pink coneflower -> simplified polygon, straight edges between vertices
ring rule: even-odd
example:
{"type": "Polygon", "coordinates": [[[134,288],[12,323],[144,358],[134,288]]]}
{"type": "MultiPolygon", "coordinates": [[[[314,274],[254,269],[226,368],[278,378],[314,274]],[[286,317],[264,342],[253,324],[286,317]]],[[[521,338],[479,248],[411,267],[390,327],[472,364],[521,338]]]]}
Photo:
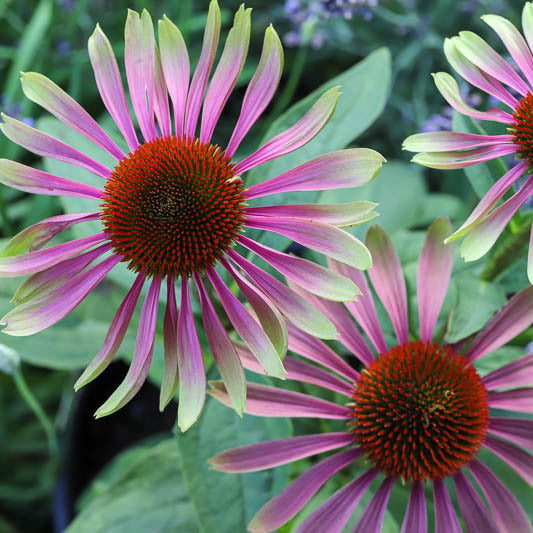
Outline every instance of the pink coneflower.
{"type": "MultiPolygon", "coordinates": [[[[531,51],[533,44],[533,3],[527,2],[524,6],[522,14],[522,26],[525,37],[505,18],[495,15],[486,15],[481,18],[496,32],[519,69],[519,73],[479,36],[469,31],[460,32],[459,36],[445,40],[444,51],[449,62],[459,75],[471,84],[501,102],[504,109],[496,108],[481,112],[467,104],[461,96],[457,82],[451,75],[441,72],[433,76],[438,89],[451,106],[459,113],[479,120],[496,122],[505,125],[506,131],[496,135],[486,135],[452,132],[436,132],[416,134],[404,140],[404,149],[418,153],[412,160],[418,163],[436,169],[454,169],[463,168],[511,154],[515,156],[517,163],[492,186],[462,226],[449,237],[448,242],[466,236],[461,247],[461,252],[466,261],[475,260],[484,255],[493,245],[515,213],[533,195],[533,178],[531,174],[531,164],[533,160],[533,58],[531,51]],[[499,202],[522,176],[527,177],[524,185],[498,207],[499,202]]],[[[528,263],[528,277],[533,284],[533,232],[528,263]]]]}
{"type": "MultiPolygon", "coordinates": [[[[366,241],[375,261],[368,273],[374,289],[390,317],[398,342],[388,346],[379,322],[370,289],[362,272],[331,260],[331,267],[354,280],[363,292],[358,301],[345,304],[375,349],[374,354],[342,304],[307,295],[337,326],[342,344],[364,365],[359,373],[324,343],[289,325],[289,349],[318,365],[289,356],[284,360],[288,379],[310,383],[337,393],[346,400],[336,403],[301,393],[249,383],[246,413],[262,416],[306,417],[345,420],[346,431],[308,435],[234,448],[209,459],[215,469],[227,472],[249,472],[273,467],[344,447],[311,467],[257,513],[248,528],[255,533],[273,531],[299,512],[328,479],[358,460],[359,475],[310,514],[297,531],[303,533],[340,533],[374,479],[382,479],[353,531],[357,533],[379,533],[393,484],[400,480],[410,485],[410,498],[402,528],[403,533],[425,533],[428,529],[424,485],[433,487],[436,533],[458,533],[462,530],[444,480],[453,480],[465,528],[470,533],[532,533],[531,524],[515,497],[478,457],[479,450],[485,447],[503,460],[529,483],[533,485],[533,456],[521,448],[533,449],[533,420],[492,415],[491,408],[523,413],[533,413],[533,388],[524,386],[533,384],[533,354],[529,354],[481,377],[474,362],[501,346],[533,323],[533,287],[518,292],[469,345],[447,345],[434,338],[434,330],[451,275],[453,251],[441,242],[452,224],[441,218],[431,225],[419,261],[417,289],[420,330],[418,340],[409,332],[406,288],[399,260],[389,238],[379,226],[371,228],[366,241]],[[487,501],[486,506],[466,474],[472,474],[487,501]]],[[[238,348],[245,367],[256,372],[262,372],[245,346],[238,348]]],[[[228,395],[221,383],[213,382],[212,396],[229,405],[228,395]]]]}
{"type": "Polygon", "coordinates": [[[309,161],[281,175],[247,188],[241,175],[252,168],[302,147],[319,133],[334,112],[340,89],[329,89],[296,124],[245,158],[232,159],[243,139],[273,97],[281,75],[284,53],[274,28],[267,28],[261,58],[244,96],[240,115],[225,150],[211,143],[212,134],[226,102],[239,77],[248,51],[251,9],[239,8],[220,59],[208,85],[219,39],[220,11],[215,0],[210,3],[201,55],[191,80],[188,52],[178,28],[165,17],[159,23],[159,49],[156,44],[152,21],[147,11],[128,13],[125,31],[125,65],[131,101],[143,140],[139,139],[131,118],[118,67],[109,41],[98,26],[89,41],[89,53],[100,95],[129,148],[127,155],[78,104],[48,78],[32,72],[21,75],[24,94],[110,154],[117,162],[112,170],[58,140],[9,117],[1,127],[5,136],[35,153],[86,169],[103,179],[100,189],[0,159],[0,180],[7,185],[32,193],[81,197],[95,199],[95,212],[63,215],[40,222],[15,237],[5,250],[14,256],[0,258],[0,276],[8,277],[32,274],[15,295],[17,307],[3,318],[5,334],[31,335],[55,323],[77,306],[121,260],[138,276],[114,317],[102,348],[79,379],[76,389],[94,379],[106,368],[120,347],[143,287],[148,286],[141,313],[133,362],[122,384],[95,414],[100,417],[114,412],[132,398],[144,382],[152,357],[161,284],[166,283],[167,303],[164,320],[165,369],[161,392],[161,409],[170,401],[180,383],[178,423],[185,430],[198,418],[206,395],[204,362],[191,309],[189,282],[192,278],[198,292],[208,344],[237,412],[243,412],[246,390],[243,368],[210,298],[216,293],[229,321],[268,374],[283,378],[287,335],[281,313],[320,338],[336,337],[334,325],[301,297],[233,249],[236,243],[257,255],[287,277],[319,295],[336,300],[352,300],[358,291],[353,282],[312,262],[281,253],[251,240],[248,229],[272,231],[357,268],[368,268],[372,262],[366,246],[340,228],[372,219],[375,204],[247,206],[256,198],[291,191],[320,190],[359,186],[374,178],[384,159],[373,150],[353,149],[331,153],[309,161]],[[42,249],[56,235],[77,223],[101,221],[101,233],[42,249]],[[244,307],[214,268],[220,264],[249,301],[255,316],[244,307]],[[181,290],[179,311],[174,287],[177,281],[181,290]],[[169,94],[173,110],[173,121],[169,107],[169,94]]]}

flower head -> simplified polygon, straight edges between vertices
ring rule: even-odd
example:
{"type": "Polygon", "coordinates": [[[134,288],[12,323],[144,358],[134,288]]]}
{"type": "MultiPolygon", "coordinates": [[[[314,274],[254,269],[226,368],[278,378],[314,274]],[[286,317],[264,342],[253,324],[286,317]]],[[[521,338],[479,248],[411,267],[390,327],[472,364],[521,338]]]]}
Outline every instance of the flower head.
{"type": "Polygon", "coordinates": [[[279,193],[359,186],[373,179],[384,159],[373,150],[355,149],[326,154],[266,181],[246,188],[246,171],[304,146],[323,128],[333,113],[340,93],[338,86],[326,92],[298,122],[247,157],[234,157],[240,144],[273,97],[282,72],[283,50],[274,28],[266,29],[261,59],[244,95],[241,111],[232,134],[224,149],[211,142],[216,124],[243,68],[249,45],[251,10],[241,6],[236,14],[219,61],[211,76],[221,25],[217,0],[210,3],[201,54],[191,78],[188,52],[179,29],[166,17],[158,22],[159,44],[155,40],[153,23],[147,11],[128,13],[125,31],[125,63],[129,94],[140,132],[135,128],[112,47],[98,25],[89,41],[89,53],[101,98],[125,140],[117,144],[74,100],[48,78],[36,73],[22,73],[24,94],[115,158],[112,169],[57,139],[5,115],[1,128],[6,137],[35,153],[80,167],[103,179],[101,187],[89,186],[11,161],[0,159],[0,182],[30,193],[80,197],[95,200],[93,212],[56,216],[29,227],[9,242],[0,259],[0,277],[30,276],[14,295],[17,306],[2,319],[5,334],[30,335],[51,326],[72,311],[120,261],[136,274],[136,280],[117,311],[100,351],[77,381],[76,389],[94,379],[107,367],[119,349],[144,286],[148,286],[142,307],[133,362],[122,384],[95,414],[100,417],[114,412],[131,399],[144,382],[152,359],[161,284],[166,283],[167,300],[163,326],[165,361],[160,403],[162,409],[179,389],[178,424],[185,430],[198,418],[206,395],[204,361],[192,313],[189,281],[197,288],[208,344],[236,410],[243,412],[246,392],[243,367],[212,302],[212,294],[216,294],[229,321],[268,374],[282,378],[285,374],[282,362],[287,346],[287,333],[282,314],[320,338],[336,336],[334,325],[295,292],[245,258],[240,250],[255,253],[280,272],[323,297],[341,300],[351,300],[358,292],[355,283],[308,260],[284,254],[252,240],[250,229],[274,232],[358,268],[368,268],[372,262],[365,245],[339,228],[361,223],[376,216],[369,201],[338,205],[253,205],[255,199],[279,193]],[[66,229],[89,220],[101,223],[101,232],[46,248],[46,243],[66,229]],[[253,309],[253,315],[230,290],[216,266],[237,285],[253,309]],[[181,289],[179,307],[174,285],[181,289]]]}
{"type": "MultiPolygon", "coordinates": [[[[486,15],[482,18],[499,36],[513,61],[513,66],[476,34],[468,31],[460,32],[459,36],[445,40],[444,51],[449,62],[460,76],[498,102],[499,106],[483,111],[474,108],[462,99],[457,82],[451,75],[441,72],[434,75],[436,86],[446,100],[457,112],[477,120],[493,122],[503,125],[501,134],[487,135],[448,131],[423,133],[411,136],[404,141],[404,149],[418,153],[412,160],[418,163],[436,169],[456,169],[478,164],[508,155],[514,155],[515,161],[511,169],[500,178],[488,191],[463,225],[448,238],[448,242],[466,236],[461,247],[461,252],[466,261],[478,259],[488,252],[515,213],[533,195],[533,158],[533,138],[531,133],[533,121],[533,3],[528,1],[524,6],[522,14],[522,24],[524,36],[506,19],[497,15],[486,15]],[[502,203],[498,205],[504,197],[523,176],[527,178],[523,186],[502,203]]],[[[533,246],[529,247],[528,278],[533,284],[533,246]]]]}
{"type": "MultiPolygon", "coordinates": [[[[486,448],[508,464],[528,483],[533,485],[533,456],[521,448],[533,450],[533,420],[499,416],[491,409],[501,409],[516,413],[531,413],[533,402],[533,378],[533,354],[526,355],[483,376],[473,363],[501,346],[533,323],[533,287],[517,293],[471,342],[449,345],[433,335],[452,271],[453,249],[441,242],[451,227],[449,221],[440,218],[431,225],[419,261],[417,288],[419,325],[418,339],[409,330],[406,288],[398,256],[383,229],[373,226],[366,240],[375,261],[368,276],[393,325],[396,339],[387,344],[365,274],[333,260],[329,266],[356,281],[362,293],[356,302],[332,303],[307,293],[306,297],[332,320],[340,333],[340,342],[359,360],[358,371],[321,341],[289,324],[289,349],[308,360],[286,356],[287,379],[308,383],[338,393],[339,402],[329,401],[311,395],[249,383],[247,412],[259,416],[286,416],[346,421],[345,431],[308,435],[244,446],[225,451],[209,459],[215,469],[229,473],[262,470],[334,450],[334,454],[315,463],[281,493],[261,508],[248,527],[255,533],[273,531],[298,513],[327,480],[353,463],[359,474],[308,516],[296,531],[303,533],[341,532],[375,478],[382,478],[353,532],[380,532],[393,483],[400,480],[410,486],[410,498],[401,531],[412,533],[427,532],[427,516],[424,485],[433,487],[436,533],[460,533],[462,529],[444,480],[454,480],[461,515],[468,532],[533,532],[530,521],[513,495],[479,457],[479,450],[486,448]],[[471,473],[488,501],[485,505],[466,474],[471,473]],[[364,331],[374,350],[363,339],[364,331]]],[[[242,344],[238,350],[246,368],[261,373],[248,350],[242,344]]],[[[212,395],[224,403],[230,403],[223,385],[214,381],[212,395]]]]}

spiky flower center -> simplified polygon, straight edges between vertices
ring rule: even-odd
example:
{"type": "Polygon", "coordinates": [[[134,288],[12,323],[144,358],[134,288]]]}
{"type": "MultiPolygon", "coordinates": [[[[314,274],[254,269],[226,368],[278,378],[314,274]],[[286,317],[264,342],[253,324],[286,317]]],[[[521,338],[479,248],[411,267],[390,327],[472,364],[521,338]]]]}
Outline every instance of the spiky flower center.
{"type": "Polygon", "coordinates": [[[437,480],[457,471],[477,454],[485,437],[488,424],[488,412],[487,393],[481,379],[472,365],[464,357],[453,353],[450,348],[419,342],[396,346],[375,360],[362,372],[353,389],[353,419],[349,422],[356,441],[363,449],[370,460],[389,476],[402,478],[406,481],[415,480],[437,480]]]}
{"type": "Polygon", "coordinates": [[[518,145],[518,156],[533,163],[533,94],[529,93],[522,98],[513,113],[514,122],[510,130],[514,136],[514,143],[518,145]]]}
{"type": "Polygon", "coordinates": [[[242,181],[235,173],[231,160],[215,145],[184,137],[168,136],[145,143],[118,163],[106,184],[103,198],[101,219],[116,252],[122,256],[132,271],[145,271],[148,275],[171,276],[190,275],[204,270],[217,262],[232,243],[239,232],[243,221],[244,198],[242,181]]]}

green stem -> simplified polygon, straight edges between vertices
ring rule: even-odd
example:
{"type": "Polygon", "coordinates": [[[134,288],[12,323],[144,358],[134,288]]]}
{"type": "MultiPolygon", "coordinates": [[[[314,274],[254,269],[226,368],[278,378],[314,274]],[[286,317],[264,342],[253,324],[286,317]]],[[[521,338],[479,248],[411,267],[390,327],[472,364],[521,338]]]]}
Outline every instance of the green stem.
{"type": "Polygon", "coordinates": [[[524,246],[528,243],[531,229],[531,219],[528,217],[517,231],[507,237],[496,251],[486,266],[481,275],[481,279],[485,281],[492,281],[495,279],[510,266],[511,266],[521,252],[524,246]]]}
{"type": "Polygon", "coordinates": [[[20,369],[17,369],[13,375],[13,378],[18,391],[26,403],[35,415],[42,427],[47,437],[50,454],[53,457],[57,457],[59,450],[58,441],[52,424],[36,398],[31,391],[24,378],[20,369]]]}

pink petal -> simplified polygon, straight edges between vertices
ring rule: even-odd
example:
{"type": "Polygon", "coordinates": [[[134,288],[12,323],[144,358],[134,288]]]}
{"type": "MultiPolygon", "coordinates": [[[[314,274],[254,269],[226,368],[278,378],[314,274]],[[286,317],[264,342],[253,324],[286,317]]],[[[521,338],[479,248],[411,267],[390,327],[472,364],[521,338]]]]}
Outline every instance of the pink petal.
{"type": "Polygon", "coordinates": [[[390,317],[399,343],[407,343],[409,339],[407,309],[407,301],[405,283],[401,266],[398,256],[389,237],[381,227],[377,225],[370,228],[367,234],[366,243],[372,255],[374,264],[368,272],[373,285],[386,310],[390,317]]]}
{"type": "Polygon", "coordinates": [[[435,523],[435,533],[462,533],[462,529],[460,525],[443,480],[439,479],[433,483],[434,489],[435,523]]]}
{"type": "Polygon", "coordinates": [[[533,456],[530,454],[514,445],[487,435],[484,442],[484,446],[504,461],[520,476],[530,485],[533,485],[533,456]]]}
{"type": "Polygon", "coordinates": [[[340,93],[339,87],[334,87],[324,93],[306,114],[294,125],[284,132],[278,135],[269,141],[258,150],[238,163],[235,168],[236,174],[241,174],[270,160],[274,159],[298,149],[306,144],[316,136],[328,122],[334,112],[340,93]]]}
{"type": "Polygon", "coordinates": [[[256,254],[285,276],[314,294],[336,301],[346,301],[355,299],[359,293],[355,284],[343,276],[311,261],[298,257],[280,252],[256,242],[243,236],[239,236],[238,242],[256,254]]]}
{"type": "Polygon", "coordinates": [[[453,246],[444,244],[444,239],[451,234],[453,227],[448,219],[439,218],[429,227],[424,246],[420,255],[418,268],[417,285],[418,308],[420,328],[420,339],[424,342],[431,342],[434,330],[449,283],[453,262],[453,246]]]}
{"type": "Polygon", "coordinates": [[[118,66],[110,43],[98,24],[97,23],[95,30],[89,39],[88,46],[89,54],[99,92],[102,99],[106,107],[128,144],[131,151],[135,151],[139,144],[131,118],[122,83],[118,66]]]}
{"type": "Polygon", "coordinates": [[[379,354],[384,353],[388,350],[383,334],[379,320],[376,311],[372,295],[364,273],[358,270],[333,260],[329,259],[328,264],[331,268],[355,282],[361,292],[356,301],[350,302],[345,302],[345,305],[372,342],[379,354]]]}
{"type": "Polygon", "coordinates": [[[458,472],[453,476],[457,493],[458,501],[466,528],[467,533],[476,533],[480,532],[489,533],[498,533],[498,529],[490,513],[481,500],[474,488],[462,472],[458,472]]]}
{"type": "Polygon", "coordinates": [[[186,46],[180,31],[164,14],[163,19],[159,21],[159,42],[161,53],[161,60],[164,76],[173,105],[174,113],[175,134],[180,137],[183,133],[185,112],[190,73],[190,69],[189,58],[186,46]]]}
{"type": "Polygon", "coordinates": [[[46,195],[78,197],[94,199],[98,200],[104,195],[102,191],[94,187],[69,180],[6,159],[0,159],[0,182],[10,187],[29,193],[46,195]]]}
{"type": "Polygon", "coordinates": [[[205,367],[202,350],[197,335],[194,318],[191,307],[189,290],[187,278],[182,277],[181,286],[181,302],[178,321],[178,358],[180,382],[178,412],[178,424],[182,432],[191,427],[197,419],[202,411],[205,399],[206,387],[205,367]]]}
{"type": "MultiPolygon", "coordinates": [[[[347,419],[351,417],[352,410],[334,403],[304,394],[272,387],[248,383],[247,390],[246,413],[257,416],[274,417],[293,417],[339,419],[347,419]]],[[[210,384],[212,388],[209,392],[212,396],[225,405],[232,405],[227,391],[222,383],[213,380],[210,384]]]]}
{"type": "Polygon", "coordinates": [[[437,132],[429,132],[416,134],[409,137],[403,142],[403,149],[414,152],[448,152],[456,150],[461,150],[487,146],[509,144],[513,142],[514,135],[483,135],[450,131],[439,131],[437,132]]]}
{"type": "Polygon", "coordinates": [[[378,489],[374,494],[372,498],[360,517],[352,533],[381,533],[384,516],[392,487],[396,479],[388,477],[383,481],[378,489]]]}
{"type": "Polygon", "coordinates": [[[361,456],[361,450],[356,448],[340,452],[321,461],[302,474],[283,491],[261,508],[249,524],[248,529],[253,533],[266,533],[275,530],[289,520],[300,511],[319,489],[336,473],[353,462],[361,456]]]}
{"type": "Polygon", "coordinates": [[[427,533],[427,512],[423,484],[419,481],[415,481],[411,489],[409,502],[406,514],[403,521],[401,533],[427,533]]]}
{"type": "Polygon", "coordinates": [[[199,292],[204,328],[208,343],[214,360],[219,370],[227,390],[227,405],[232,406],[241,417],[244,411],[246,403],[246,385],[244,371],[239,358],[219,318],[216,313],[212,303],[199,276],[195,275],[194,279],[199,292]]]}
{"type": "Polygon", "coordinates": [[[7,326],[1,331],[7,334],[15,336],[26,336],[43,330],[56,323],[63,318],[82,302],[87,296],[102,280],[116,264],[120,261],[120,257],[113,255],[92,267],[53,291],[35,299],[22,303],[3,317],[0,323],[7,326]]]}
{"type": "Polygon", "coordinates": [[[488,468],[479,461],[475,459],[469,464],[469,469],[481,488],[489,504],[496,523],[501,533],[532,533],[533,529],[530,522],[523,509],[511,492],[505,486],[488,468]]]}
{"type": "Polygon", "coordinates": [[[231,157],[234,155],[242,140],[270,102],[279,83],[283,67],[283,50],[278,36],[273,27],[269,26],[266,31],[261,55],[257,69],[248,86],[244,97],[240,115],[226,150],[226,154],[231,157]]]}
{"type": "Polygon", "coordinates": [[[528,280],[533,286],[533,222],[532,225],[530,235],[530,239],[528,252],[527,267],[528,280]]]}
{"type": "Polygon", "coordinates": [[[201,54],[199,59],[190,85],[186,108],[185,126],[184,131],[186,136],[192,137],[195,135],[196,127],[205,90],[211,69],[214,61],[219,39],[221,19],[220,10],[216,1],[212,0],[209,6],[209,10],[205,27],[204,37],[201,54]]]}
{"type": "Polygon", "coordinates": [[[171,127],[167,88],[162,67],[160,54],[154,41],[154,111],[160,131],[162,136],[166,137],[171,135],[172,131],[171,127]]]}
{"type": "Polygon", "coordinates": [[[147,376],[153,353],[156,326],[159,295],[161,284],[161,278],[154,277],[152,281],[143,305],[139,322],[134,355],[126,376],[119,386],[102,406],[95,412],[95,417],[98,418],[109,415],[118,410],[131,400],[141,387],[147,376]]]}
{"type": "Polygon", "coordinates": [[[246,194],[247,199],[257,198],[268,195],[292,191],[326,190],[361,186],[371,181],[376,175],[385,160],[380,154],[372,150],[364,148],[356,148],[334,152],[317,157],[278,176],[252,186],[247,189],[246,194]]]}
{"type": "Polygon", "coordinates": [[[38,155],[51,158],[81,167],[105,179],[109,178],[111,174],[110,169],[100,163],[80,152],[58,140],[42,132],[4,114],[1,114],[4,123],[0,123],[0,129],[9,139],[32,152],[38,155]]]}
{"type": "Polygon", "coordinates": [[[488,429],[489,433],[502,437],[526,448],[526,449],[533,450],[533,420],[517,418],[509,418],[491,417],[489,421],[489,425],[488,429]]]}
{"type": "Polygon", "coordinates": [[[246,227],[265,230],[280,234],[329,257],[363,270],[369,268],[373,262],[366,247],[360,241],[350,234],[338,228],[322,223],[295,218],[247,216],[244,223],[246,227]]]}
{"type": "Polygon", "coordinates": [[[517,335],[530,326],[533,321],[533,287],[528,287],[513,296],[501,311],[499,311],[478,335],[467,351],[465,355],[471,362],[490,352],[495,350],[502,346],[517,335]]]}
{"type": "Polygon", "coordinates": [[[204,101],[201,125],[200,141],[205,142],[210,141],[216,124],[229,97],[234,88],[241,73],[247,55],[250,36],[251,14],[251,8],[245,9],[242,3],[234,18],[234,24],[228,34],[224,48],[217,67],[210,82],[204,101]]]}
{"type": "Polygon", "coordinates": [[[65,124],[72,128],[105,150],[115,159],[120,160],[124,158],[125,154],[111,139],[92,117],[71,97],[57,85],[46,77],[38,73],[22,73],[21,81],[24,94],[31,100],[44,108],[65,124]]]}
{"type": "Polygon", "coordinates": [[[260,325],[250,314],[243,305],[226,286],[212,267],[207,269],[207,274],[210,281],[218,295],[229,319],[235,330],[247,345],[255,357],[268,374],[283,379],[286,373],[277,351],[266,334],[262,329],[260,325]]]}
{"type": "Polygon", "coordinates": [[[490,391],[501,388],[516,387],[526,385],[531,385],[533,382],[533,354],[528,354],[509,363],[489,373],[483,378],[483,382],[486,388],[490,391]]]}
{"type": "Polygon", "coordinates": [[[488,397],[488,403],[490,408],[495,409],[502,409],[519,412],[528,413],[533,413],[533,388],[529,387],[527,388],[513,389],[502,392],[489,392],[488,397]]]}
{"type": "Polygon", "coordinates": [[[140,294],[145,281],[145,275],[139,274],[125,298],[119,307],[112,321],[102,346],[96,355],[73,386],[76,391],[100,375],[107,367],[111,362],[118,351],[126,334],[128,328],[140,294]]]}
{"type": "Polygon", "coordinates": [[[0,277],[15,277],[42,271],[55,265],[66,259],[71,257],[98,244],[108,239],[104,233],[98,234],[53,246],[47,249],[34,251],[11,257],[0,257],[0,277]]]}
{"type": "Polygon", "coordinates": [[[329,533],[340,533],[348,521],[372,482],[379,472],[379,469],[375,468],[366,472],[339,490],[323,504],[309,515],[305,521],[298,528],[295,533],[322,533],[326,531],[329,533]]]}
{"type": "Polygon", "coordinates": [[[210,467],[215,470],[230,473],[237,473],[258,471],[279,466],[345,446],[353,444],[353,434],[345,433],[326,433],[273,440],[245,446],[241,446],[219,453],[208,460],[210,467]]]}
{"type": "Polygon", "coordinates": [[[164,319],[163,326],[164,356],[164,370],[161,383],[159,407],[161,412],[174,397],[179,383],[178,362],[178,341],[177,337],[178,323],[178,314],[176,300],[174,281],[173,277],[167,276],[167,302],[164,319]]]}

